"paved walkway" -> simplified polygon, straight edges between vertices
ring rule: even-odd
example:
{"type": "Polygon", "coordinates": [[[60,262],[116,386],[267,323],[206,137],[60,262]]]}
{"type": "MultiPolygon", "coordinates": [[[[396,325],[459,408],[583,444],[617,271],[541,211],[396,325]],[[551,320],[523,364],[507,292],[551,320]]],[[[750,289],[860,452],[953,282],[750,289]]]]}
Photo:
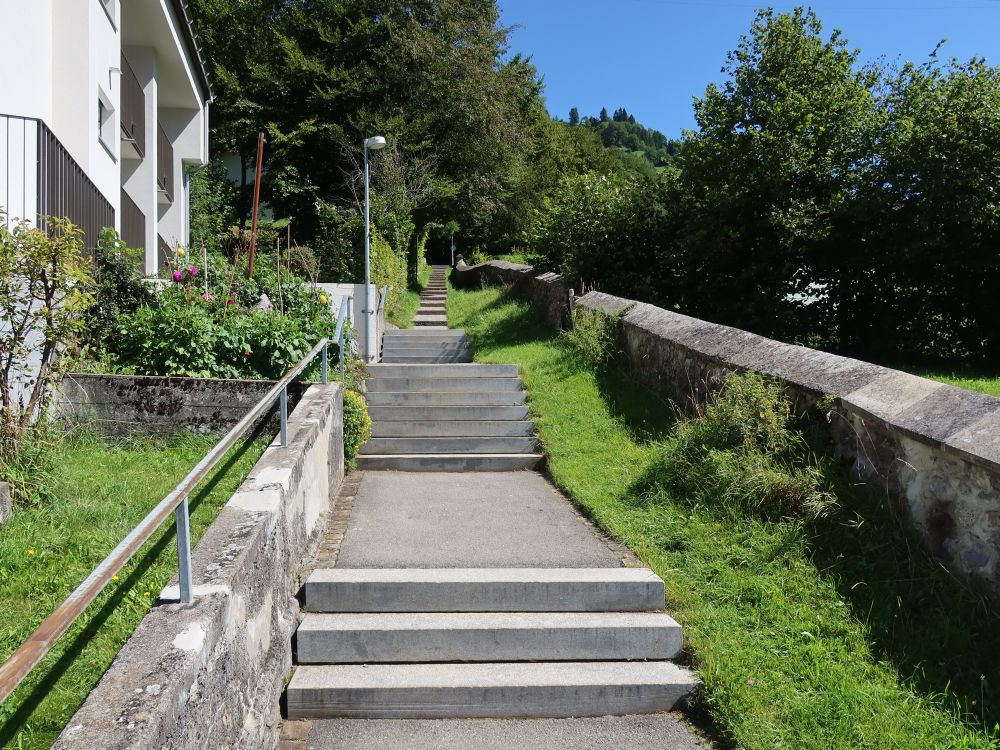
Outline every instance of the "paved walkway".
{"type": "MultiPolygon", "coordinates": [[[[331,518],[315,567],[363,568],[526,567],[612,567],[640,565],[630,551],[601,534],[538,472],[442,473],[410,473],[377,471],[353,473],[346,481],[331,518]]],[[[523,719],[385,720],[333,719],[285,722],[281,750],[394,750],[431,748],[501,750],[562,748],[605,750],[616,748],[643,750],[692,750],[709,746],[693,734],[677,713],[580,719],[523,719]]]]}

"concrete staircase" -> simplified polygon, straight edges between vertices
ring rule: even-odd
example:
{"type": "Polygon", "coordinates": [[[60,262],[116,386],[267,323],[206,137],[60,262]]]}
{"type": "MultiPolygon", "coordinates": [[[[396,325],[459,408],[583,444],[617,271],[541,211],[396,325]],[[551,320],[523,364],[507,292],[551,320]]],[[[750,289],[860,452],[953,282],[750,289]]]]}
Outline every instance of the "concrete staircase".
{"type": "Polygon", "coordinates": [[[335,569],[313,571],[305,586],[306,614],[297,633],[297,668],[286,692],[290,719],[325,718],[574,717],[652,713],[670,709],[698,684],[694,675],[670,661],[681,651],[681,627],[663,611],[663,582],[649,570],[632,568],[560,569],[335,569]]]}
{"type": "Polygon", "coordinates": [[[447,328],[446,302],[447,288],[445,273],[447,266],[434,266],[427,286],[421,295],[421,303],[417,313],[414,318],[413,323],[415,327],[436,327],[447,328]]]}
{"type": "MultiPolygon", "coordinates": [[[[370,470],[425,471],[507,471],[533,468],[541,459],[516,366],[470,364],[406,364],[384,363],[369,366],[366,397],[373,424],[372,438],[363,446],[357,458],[358,468],[370,470]]],[[[422,338],[424,334],[414,332],[412,336],[422,338]]]]}
{"type": "MultiPolygon", "coordinates": [[[[468,338],[462,330],[433,327],[428,323],[416,329],[385,331],[382,344],[382,363],[368,366],[366,398],[373,423],[373,437],[363,446],[357,460],[359,469],[409,471],[508,471],[534,468],[541,459],[516,365],[472,365],[468,338]]],[[[440,277],[443,290],[444,279],[442,267],[435,267],[426,294],[436,295],[434,279],[440,277]]],[[[426,311],[425,316],[438,316],[426,311]]]]}

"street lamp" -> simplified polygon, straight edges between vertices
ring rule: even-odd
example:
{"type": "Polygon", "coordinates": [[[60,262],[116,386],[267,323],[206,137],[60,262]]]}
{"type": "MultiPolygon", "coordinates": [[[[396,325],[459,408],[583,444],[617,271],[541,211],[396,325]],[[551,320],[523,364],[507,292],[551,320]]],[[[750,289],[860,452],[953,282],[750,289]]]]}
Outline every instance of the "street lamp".
{"type": "Polygon", "coordinates": [[[386,139],[381,136],[374,136],[363,140],[364,150],[365,209],[365,307],[363,311],[366,316],[366,338],[365,357],[369,362],[375,359],[375,325],[374,311],[371,298],[370,226],[369,170],[369,159],[368,152],[383,149],[386,145],[386,139]]]}

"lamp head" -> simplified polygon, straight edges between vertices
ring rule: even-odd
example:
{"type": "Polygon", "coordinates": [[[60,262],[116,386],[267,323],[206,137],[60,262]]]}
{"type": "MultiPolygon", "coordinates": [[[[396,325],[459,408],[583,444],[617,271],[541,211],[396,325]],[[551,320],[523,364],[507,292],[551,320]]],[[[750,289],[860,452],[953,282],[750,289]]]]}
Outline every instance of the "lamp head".
{"type": "Polygon", "coordinates": [[[386,145],[386,139],[381,136],[374,136],[369,138],[365,139],[364,143],[365,147],[373,151],[383,149],[386,145]]]}

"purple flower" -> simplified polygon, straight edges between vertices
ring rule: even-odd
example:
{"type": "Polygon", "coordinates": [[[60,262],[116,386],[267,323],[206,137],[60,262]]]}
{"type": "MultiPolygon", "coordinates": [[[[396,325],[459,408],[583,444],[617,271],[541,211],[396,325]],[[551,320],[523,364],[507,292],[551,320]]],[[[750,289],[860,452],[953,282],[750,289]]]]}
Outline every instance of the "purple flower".
{"type": "Polygon", "coordinates": [[[174,281],[179,283],[183,280],[183,276],[182,271],[176,270],[172,272],[172,277],[174,281]]]}
{"type": "Polygon", "coordinates": [[[188,275],[192,277],[196,276],[198,272],[198,268],[196,266],[192,265],[187,268],[188,275]]]}

